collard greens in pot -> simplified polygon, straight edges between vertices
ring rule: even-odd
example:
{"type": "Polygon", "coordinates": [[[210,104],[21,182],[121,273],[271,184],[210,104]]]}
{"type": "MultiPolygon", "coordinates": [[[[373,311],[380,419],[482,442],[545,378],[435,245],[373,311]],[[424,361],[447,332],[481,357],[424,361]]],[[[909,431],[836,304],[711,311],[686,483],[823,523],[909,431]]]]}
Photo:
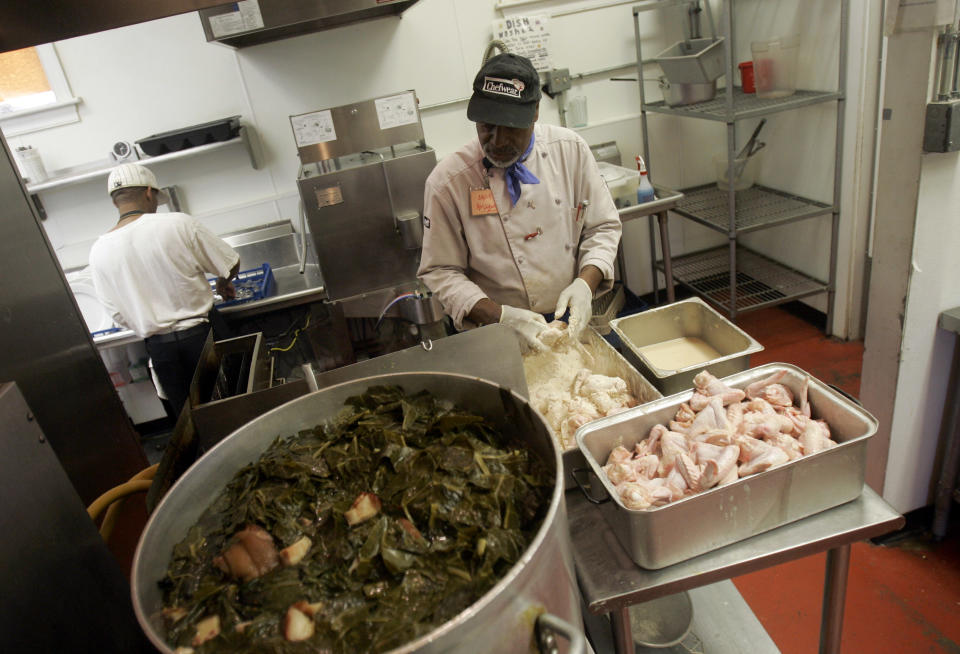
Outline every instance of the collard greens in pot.
{"type": "Polygon", "coordinates": [[[482,418],[444,404],[425,392],[406,396],[401,388],[380,386],[348,400],[334,421],[274,442],[258,461],[241,470],[174,550],[166,575],[161,582],[168,643],[198,652],[378,652],[398,647],[433,630],[479,599],[517,561],[537,531],[547,507],[553,480],[530,451],[510,442],[482,418]]]}

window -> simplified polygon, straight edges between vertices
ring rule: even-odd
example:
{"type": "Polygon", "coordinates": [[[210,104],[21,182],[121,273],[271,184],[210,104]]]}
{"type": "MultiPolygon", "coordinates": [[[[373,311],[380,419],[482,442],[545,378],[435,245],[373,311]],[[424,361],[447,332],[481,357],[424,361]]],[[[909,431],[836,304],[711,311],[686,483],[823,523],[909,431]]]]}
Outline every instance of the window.
{"type": "Polygon", "coordinates": [[[79,121],[76,106],[80,100],[73,97],[53,45],[49,44],[4,53],[0,53],[0,127],[5,137],[9,137],[79,121]]]}

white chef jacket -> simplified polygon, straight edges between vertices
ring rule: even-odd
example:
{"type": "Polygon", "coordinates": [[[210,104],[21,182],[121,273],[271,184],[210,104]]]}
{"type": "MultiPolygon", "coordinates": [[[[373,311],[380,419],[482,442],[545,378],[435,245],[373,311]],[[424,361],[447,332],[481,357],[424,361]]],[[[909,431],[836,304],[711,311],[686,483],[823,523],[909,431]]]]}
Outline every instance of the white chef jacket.
{"type": "Polygon", "coordinates": [[[512,207],[502,168],[491,167],[488,172],[482,162],[484,155],[477,139],[440,161],[427,179],[425,189],[423,246],[418,276],[438,298],[458,329],[464,329],[463,320],[478,301],[486,297],[496,302],[546,313],[554,311],[559,294],[589,264],[595,265],[605,276],[597,292],[609,291],[614,277],[614,263],[621,234],[620,217],[587,144],[578,134],[566,128],[537,124],[534,130],[534,146],[524,165],[541,181],[538,185],[522,184],[518,203],[512,207]],[[498,213],[471,216],[471,189],[491,188],[498,213]],[[590,203],[578,217],[578,205],[585,200],[590,203]]]}
{"type": "Polygon", "coordinates": [[[189,215],[177,212],[157,214],[144,214],[132,222],[99,237],[90,251],[89,265],[97,295],[116,323],[127,327],[143,338],[153,335],[190,328],[205,321],[214,299],[206,274],[226,277],[239,260],[239,255],[224,241],[189,215]]]}

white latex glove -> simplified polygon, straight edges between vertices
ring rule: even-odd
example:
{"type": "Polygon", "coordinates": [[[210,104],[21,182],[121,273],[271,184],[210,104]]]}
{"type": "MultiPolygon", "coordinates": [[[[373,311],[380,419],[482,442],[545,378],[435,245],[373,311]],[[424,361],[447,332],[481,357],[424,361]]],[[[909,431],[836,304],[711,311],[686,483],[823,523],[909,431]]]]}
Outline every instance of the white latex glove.
{"type": "Polygon", "coordinates": [[[548,327],[546,321],[542,315],[533,311],[503,304],[499,323],[510,327],[517,332],[524,347],[538,351],[544,350],[545,346],[538,336],[548,327]]]}
{"type": "Polygon", "coordinates": [[[554,316],[559,320],[569,308],[570,312],[568,323],[568,328],[571,338],[578,339],[583,330],[589,323],[592,317],[592,309],[593,293],[586,281],[578,277],[562,291],[558,299],[554,316]]]}

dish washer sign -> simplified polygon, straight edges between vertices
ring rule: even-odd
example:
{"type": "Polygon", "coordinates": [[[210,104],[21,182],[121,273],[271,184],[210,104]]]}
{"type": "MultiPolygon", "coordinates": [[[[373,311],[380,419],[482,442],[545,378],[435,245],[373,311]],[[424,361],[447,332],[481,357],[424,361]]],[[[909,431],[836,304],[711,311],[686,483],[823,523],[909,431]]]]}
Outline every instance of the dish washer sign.
{"type": "Polygon", "coordinates": [[[375,105],[380,129],[384,130],[409,124],[415,124],[418,120],[415,95],[411,92],[375,99],[375,105]]]}
{"type": "Polygon", "coordinates": [[[298,147],[303,147],[336,140],[337,137],[332,116],[330,109],[291,117],[291,124],[294,130],[295,140],[298,147]]]}
{"type": "Polygon", "coordinates": [[[234,4],[235,10],[223,14],[211,15],[209,19],[210,28],[214,38],[219,38],[264,27],[264,24],[258,0],[241,0],[234,4]]]}
{"type": "Polygon", "coordinates": [[[549,26],[549,17],[545,15],[532,15],[528,16],[515,16],[493,21],[493,38],[504,42],[511,53],[518,54],[530,59],[536,70],[541,72],[550,70],[552,66],[550,61],[549,48],[550,35],[549,26]]]}

